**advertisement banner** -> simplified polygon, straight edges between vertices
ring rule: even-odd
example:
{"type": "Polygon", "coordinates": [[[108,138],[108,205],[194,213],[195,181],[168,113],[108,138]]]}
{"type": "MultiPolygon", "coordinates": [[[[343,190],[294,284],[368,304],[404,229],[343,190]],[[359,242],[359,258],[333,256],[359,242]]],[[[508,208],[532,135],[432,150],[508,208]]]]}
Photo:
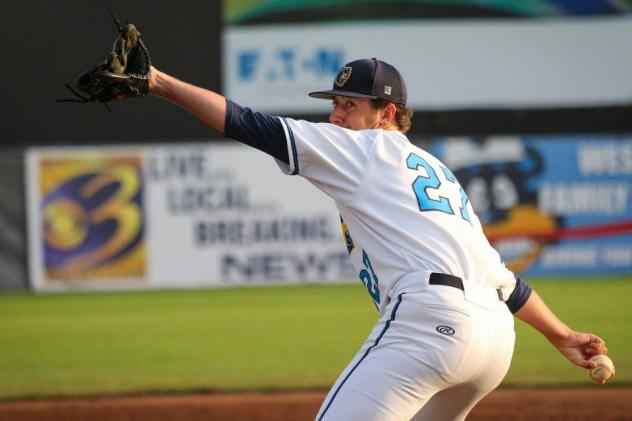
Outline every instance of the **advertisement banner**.
{"type": "Polygon", "coordinates": [[[595,275],[622,273],[632,273],[632,135],[578,135],[574,136],[524,136],[491,137],[484,139],[458,138],[435,139],[431,151],[452,170],[464,187],[489,239],[509,266],[516,272],[536,276],[595,275]]]}
{"type": "Polygon", "coordinates": [[[29,225],[29,262],[32,286],[36,289],[215,286],[272,282],[345,281],[354,276],[340,233],[339,216],[333,202],[301,178],[284,176],[272,158],[241,144],[207,144],[163,145],[139,147],[35,148],[27,152],[27,170],[29,225]]]}
{"type": "MultiPolygon", "coordinates": [[[[282,175],[273,159],[241,144],[197,144],[132,147],[40,148],[28,150],[26,168],[30,278],[34,290],[81,288],[159,288],[309,282],[346,282],[355,278],[342,240],[339,215],[332,201],[302,178],[282,175]]],[[[514,272],[535,276],[558,276],[632,273],[632,135],[493,137],[484,139],[454,138],[433,140],[431,150],[458,176],[483,224],[487,236],[514,272]]]]}
{"type": "Polygon", "coordinates": [[[431,110],[503,107],[525,108],[628,104],[632,95],[632,20],[629,7],[622,5],[618,9],[603,2],[572,11],[571,7],[510,1],[488,2],[483,6],[478,2],[459,2],[440,5],[406,3],[407,11],[397,12],[397,5],[387,1],[357,2],[341,0],[319,4],[308,2],[275,2],[255,1],[246,3],[225,2],[225,25],[223,31],[223,57],[224,93],[236,102],[259,111],[275,113],[328,113],[329,103],[309,98],[306,93],[331,88],[336,73],[344,63],[361,58],[375,57],[395,65],[407,81],[410,107],[415,110],[431,110]]]}
{"type": "Polygon", "coordinates": [[[144,187],[142,179],[142,156],[136,151],[97,151],[89,155],[76,154],[69,152],[40,155],[30,154],[28,158],[29,234],[30,265],[34,288],[62,286],[66,284],[88,285],[106,280],[113,284],[124,284],[132,280],[138,283],[144,282],[147,274],[144,187]]]}
{"type": "Polygon", "coordinates": [[[221,285],[270,282],[337,281],[353,275],[341,234],[339,215],[333,201],[301,178],[283,175],[273,159],[256,150],[241,144],[216,144],[211,145],[152,148],[146,152],[147,203],[149,218],[148,225],[151,265],[151,278],[154,285],[170,284],[177,278],[195,285],[217,284],[221,285]]]}

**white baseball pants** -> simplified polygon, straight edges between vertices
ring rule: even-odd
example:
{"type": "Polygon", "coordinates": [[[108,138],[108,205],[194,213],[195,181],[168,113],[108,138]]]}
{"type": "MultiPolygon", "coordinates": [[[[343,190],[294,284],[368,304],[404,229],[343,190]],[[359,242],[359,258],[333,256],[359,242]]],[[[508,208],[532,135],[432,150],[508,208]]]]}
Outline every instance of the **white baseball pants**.
{"type": "Polygon", "coordinates": [[[475,291],[466,287],[466,292],[450,286],[432,285],[425,291],[400,294],[393,298],[360,350],[335,383],[315,419],[338,421],[463,420],[476,403],[499,385],[509,369],[515,338],[512,315],[493,289],[475,291]]]}

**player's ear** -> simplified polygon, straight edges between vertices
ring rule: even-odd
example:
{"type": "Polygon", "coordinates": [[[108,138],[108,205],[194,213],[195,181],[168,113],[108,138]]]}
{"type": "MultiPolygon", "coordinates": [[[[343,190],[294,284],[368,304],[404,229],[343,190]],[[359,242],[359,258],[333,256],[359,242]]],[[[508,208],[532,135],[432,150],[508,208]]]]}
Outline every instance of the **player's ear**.
{"type": "Polygon", "coordinates": [[[381,123],[383,126],[387,125],[395,119],[396,114],[397,110],[395,105],[393,103],[389,102],[382,110],[382,114],[381,123]]]}

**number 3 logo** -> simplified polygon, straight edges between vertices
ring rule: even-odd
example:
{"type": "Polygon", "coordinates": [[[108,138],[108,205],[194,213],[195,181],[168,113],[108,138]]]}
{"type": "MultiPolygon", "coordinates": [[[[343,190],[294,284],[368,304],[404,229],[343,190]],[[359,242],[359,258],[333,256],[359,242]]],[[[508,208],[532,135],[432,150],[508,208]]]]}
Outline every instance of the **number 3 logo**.
{"type": "MultiPolygon", "coordinates": [[[[439,195],[439,199],[431,199],[426,190],[431,189],[439,191],[442,184],[435,171],[429,163],[421,157],[411,152],[406,161],[407,167],[412,170],[419,170],[419,167],[423,167],[427,171],[428,176],[420,175],[413,182],[412,187],[417,199],[420,211],[430,211],[435,210],[454,215],[455,214],[448,198],[443,196],[439,195]]],[[[463,219],[471,223],[470,217],[467,208],[467,204],[469,200],[467,195],[456,179],[454,175],[448,168],[441,166],[443,172],[447,181],[456,184],[460,187],[461,203],[460,210],[460,214],[463,219]]]]}

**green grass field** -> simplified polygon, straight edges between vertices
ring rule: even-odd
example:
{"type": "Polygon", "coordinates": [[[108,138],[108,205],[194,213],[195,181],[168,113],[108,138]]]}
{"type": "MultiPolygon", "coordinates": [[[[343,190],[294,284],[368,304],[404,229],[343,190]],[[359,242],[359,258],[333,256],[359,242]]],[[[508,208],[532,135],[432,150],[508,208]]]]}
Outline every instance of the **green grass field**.
{"type": "MultiPolygon", "coordinates": [[[[354,284],[207,290],[56,294],[0,294],[0,398],[138,392],[216,390],[265,390],[327,388],[357,350],[378,316],[361,286],[354,284]]],[[[606,339],[618,373],[610,385],[632,385],[632,333],[632,311],[628,300],[632,295],[632,277],[615,279],[574,281],[562,280],[530,281],[558,315],[578,330],[594,331],[606,339]]],[[[585,371],[571,365],[536,332],[517,320],[517,344],[511,370],[504,383],[508,386],[543,385],[592,385],[585,371]]]]}

